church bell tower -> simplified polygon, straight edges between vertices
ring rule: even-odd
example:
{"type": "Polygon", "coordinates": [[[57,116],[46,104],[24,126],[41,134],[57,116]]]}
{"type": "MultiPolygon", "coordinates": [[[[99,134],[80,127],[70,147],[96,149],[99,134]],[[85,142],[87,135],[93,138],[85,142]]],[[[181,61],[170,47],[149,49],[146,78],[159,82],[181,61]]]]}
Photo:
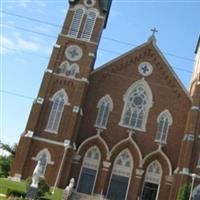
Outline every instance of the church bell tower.
{"type": "Polygon", "coordinates": [[[49,63],[44,75],[38,95],[33,103],[29,118],[25,129],[21,137],[17,150],[16,157],[10,175],[18,179],[24,179],[31,176],[39,160],[42,159],[43,167],[42,174],[50,185],[65,187],[69,179],[69,175],[73,153],[76,148],[76,139],[80,121],[83,114],[82,108],[89,83],[89,77],[90,73],[93,69],[98,46],[103,30],[106,26],[109,12],[112,0],[69,0],[69,7],[63,27],[53,48],[49,63]],[[62,175],[62,182],[60,179],[62,175]]]}

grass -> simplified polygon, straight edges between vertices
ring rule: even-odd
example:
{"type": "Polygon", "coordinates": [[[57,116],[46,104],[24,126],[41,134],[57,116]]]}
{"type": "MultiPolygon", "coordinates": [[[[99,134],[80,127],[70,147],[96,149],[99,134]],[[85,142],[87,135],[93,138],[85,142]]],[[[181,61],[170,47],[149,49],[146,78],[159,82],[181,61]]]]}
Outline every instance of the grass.
{"type": "MultiPolygon", "coordinates": [[[[8,189],[15,190],[22,192],[26,192],[26,186],[25,182],[21,181],[23,182],[15,182],[5,178],[0,178],[0,193],[2,194],[6,194],[6,193],[8,189]]],[[[57,187],[53,195],[49,194],[46,194],[46,197],[53,200],[61,200],[62,198],[63,192],[64,191],[58,188],[57,187]]],[[[0,197],[0,199],[5,199],[2,197],[0,197]]],[[[52,192],[52,189],[51,190],[52,192]]]]}

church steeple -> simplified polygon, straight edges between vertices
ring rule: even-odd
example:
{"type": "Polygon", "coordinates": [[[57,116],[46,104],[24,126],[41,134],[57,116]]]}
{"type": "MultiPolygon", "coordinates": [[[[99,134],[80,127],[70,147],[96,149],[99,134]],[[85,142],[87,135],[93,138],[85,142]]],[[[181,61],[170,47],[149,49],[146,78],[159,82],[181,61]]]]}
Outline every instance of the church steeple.
{"type": "Polygon", "coordinates": [[[48,150],[50,159],[46,166],[44,174],[49,184],[57,186],[65,186],[69,177],[70,170],[72,162],[72,155],[76,145],[76,140],[80,122],[83,114],[82,109],[89,84],[89,77],[94,65],[97,50],[103,29],[105,29],[112,0],[69,0],[69,7],[64,24],[52,52],[49,63],[44,75],[38,95],[33,104],[27,124],[23,134],[22,134],[11,173],[12,176],[23,178],[31,176],[36,165],[40,158],[40,152],[44,152],[44,148],[48,150]],[[59,179],[62,173],[64,179],[59,179]],[[53,162],[56,167],[52,168],[53,162]]]}

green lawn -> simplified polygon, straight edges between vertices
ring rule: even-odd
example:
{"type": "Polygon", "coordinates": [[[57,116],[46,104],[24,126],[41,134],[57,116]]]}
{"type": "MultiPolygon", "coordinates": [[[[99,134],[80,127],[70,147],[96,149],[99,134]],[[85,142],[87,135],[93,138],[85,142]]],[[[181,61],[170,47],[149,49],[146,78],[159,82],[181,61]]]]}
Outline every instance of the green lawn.
{"type": "MultiPolygon", "coordinates": [[[[26,192],[26,186],[25,182],[15,182],[8,179],[2,178],[0,178],[0,193],[2,194],[6,194],[7,190],[10,189],[19,191],[24,192],[26,192]]],[[[52,195],[48,194],[45,196],[49,198],[49,199],[56,200],[61,200],[62,198],[62,194],[63,194],[62,190],[57,188],[55,191],[56,192],[52,195]]],[[[2,198],[1,196],[0,199],[2,198]]]]}

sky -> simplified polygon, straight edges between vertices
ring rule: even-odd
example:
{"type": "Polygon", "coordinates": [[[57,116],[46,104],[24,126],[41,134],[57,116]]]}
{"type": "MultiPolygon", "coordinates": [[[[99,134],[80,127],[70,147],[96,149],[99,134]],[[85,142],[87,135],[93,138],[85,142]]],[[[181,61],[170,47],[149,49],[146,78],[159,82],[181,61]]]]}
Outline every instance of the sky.
{"type": "MultiPolygon", "coordinates": [[[[68,8],[68,0],[1,0],[0,13],[1,26],[0,51],[0,131],[0,138],[3,142],[11,144],[18,142],[21,133],[24,131],[32,104],[37,95],[53,46],[60,31],[68,8]]],[[[156,34],[157,44],[171,65],[186,88],[188,88],[192,74],[194,60],[195,56],[194,52],[200,32],[200,0],[196,1],[165,1],[155,1],[113,0],[107,26],[103,33],[98,52],[97,60],[94,68],[96,68],[143,43],[146,42],[152,33],[150,30],[155,27],[159,31],[156,34]]]]}

